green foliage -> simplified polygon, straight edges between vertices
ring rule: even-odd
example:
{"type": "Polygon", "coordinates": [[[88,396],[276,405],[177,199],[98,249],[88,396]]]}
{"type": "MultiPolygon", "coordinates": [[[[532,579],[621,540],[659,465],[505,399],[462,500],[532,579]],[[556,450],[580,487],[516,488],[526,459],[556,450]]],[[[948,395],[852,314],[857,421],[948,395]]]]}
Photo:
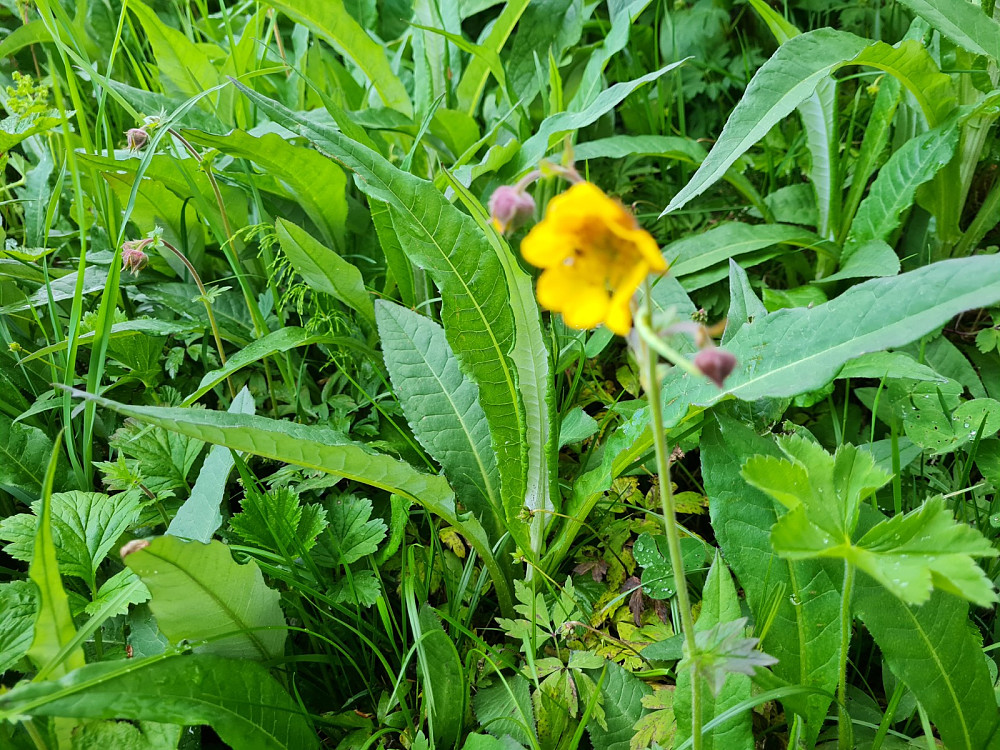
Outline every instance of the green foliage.
{"type": "Polygon", "coordinates": [[[748,483],[764,491],[788,510],[773,527],[770,540],[777,554],[790,559],[838,557],[861,569],[909,605],[927,601],[934,586],[984,606],[998,600],[992,583],[974,561],[974,557],[992,557],[1000,554],[977,530],[956,522],[941,498],[932,498],[911,512],[876,524],[855,541],[862,500],[892,478],[876,466],[871,456],[850,445],[841,446],[833,456],[801,437],[779,439],[779,446],[786,457],[779,460],[768,456],[749,458],[742,471],[748,483]]]}
{"type": "MultiPolygon", "coordinates": [[[[996,541],[1000,527],[1000,384],[998,346],[1000,184],[995,179],[1000,24],[992,0],[857,2],[691,0],[687,2],[272,0],[260,6],[196,2],[0,3],[0,167],[0,540],[0,747],[318,747],[495,748],[810,747],[921,747],[934,737],[948,747],[981,750],[996,745],[996,541]],[[517,247],[573,179],[596,184],[632,215],[618,230],[648,229],[671,267],[633,299],[637,328],[627,337],[571,329],[543,308],[517,247]],[[512,187],[526,206],[523,227],[496,232],[493,197],[512,187]],[[677,513],[660,517],[659,487],[671,482],[677,513]],[[727,368],[721,388],[699,372],[727,368]]],[[[574,235],[550,234],[553,263],[586,263],[585,243],[610,256],[624,249],[624,236],[583,214],[574,235]]]]}
{"type": "Polygon", "coordinates": [[[314,732],[289,695],[263,667],[251,661],[236,661],[213,655],[198,654],[189,656],[155,657],[125,665],[118,661],[86,665],[57,680],[24,685],[0,697],[0,716],[28,715],[102,719],[118,718],[186,725],[210,725],[228,745],[238,749],[265,748],[271,750],[319,747],[314,732]]]}
{"type": "Polygon", "coordinates": [[[195,649],[199,652],[238,658],[270,659],[282,655],[286,638],[285,621],[279,603],[279,593],[267,586],[256,563],[251,561],[241,565],[234,561],[228,548],[220,542],[183,542],[172,536],[161,536],[126,556],[125,564],[140,577],[151,593],[150,607],[161,631],[174,644],[184,641],[204,642],[195,649]]]}

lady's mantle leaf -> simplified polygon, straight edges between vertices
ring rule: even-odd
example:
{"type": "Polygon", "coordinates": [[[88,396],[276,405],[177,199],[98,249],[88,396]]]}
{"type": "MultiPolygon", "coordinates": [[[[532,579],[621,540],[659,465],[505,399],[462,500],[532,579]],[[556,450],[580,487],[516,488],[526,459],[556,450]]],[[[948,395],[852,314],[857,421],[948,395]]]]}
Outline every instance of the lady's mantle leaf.
{"type": "Polygon", "coordinates": [[[856,528],[861,501],[888,481],[891,477],[876,466],[870,455],[845,444],[832,456],[817,445],[797,437],[778,440],[788,459],[755,456],[744,464],[743,475],[747,482],[760,489],[790,510],[772,527],[771,542],[778,555],[790,559],[828,557],[843,558],[871,576],[907,604],[924,603],[936,587],[984,606],[998,600],[992,584],[972,558],[1000,555],[976,529],[956,522],[940,497],[932,499],[909,513],[880,522],[855,542],[852,537],[856,528]]]}

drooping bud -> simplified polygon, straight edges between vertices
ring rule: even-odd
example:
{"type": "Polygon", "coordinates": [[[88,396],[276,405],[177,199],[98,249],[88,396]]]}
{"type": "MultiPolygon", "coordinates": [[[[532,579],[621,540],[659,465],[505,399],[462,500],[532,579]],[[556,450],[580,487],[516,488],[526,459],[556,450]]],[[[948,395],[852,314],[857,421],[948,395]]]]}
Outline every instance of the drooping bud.
{"type": "Polygon", "coordinates": [[[531,195],[516,186],[500,186],[491,196],[488,205],[494,226],[502,233],[518,228],[532,217],[535,211],[535,203],[531,195]]]}
{"type": "Polygon", "coordinates": [[[125,544],[120,550],[120,554],[123,559],[131,554],[149,546],[150,542],[146,540],[136,539],[138,540],[133,540],[125,544]]]}
{"type": "Polygon", "coordinates": [[[128,149],[133,152],[141,150],[148,141],[148,134],[145,129],[139,128],[131,128],[126,133],[128,149]]]}
{"type": "Polygon", "coordinates": [[[714,382],[718,387],[722,388],[725,380],[733,371],[737,363],[736,357],[728,351],[713,346],[701,350],[694,359],[693,363],[696,368],[714,382]]]}
{"type": "Polygon", "coordinates": [[[135,275],[148,264],[148,256],[142,249],[147,243],[143,240],[131,240],[123,243],[122,250],[122,269],[130,272],[135,275]]]}

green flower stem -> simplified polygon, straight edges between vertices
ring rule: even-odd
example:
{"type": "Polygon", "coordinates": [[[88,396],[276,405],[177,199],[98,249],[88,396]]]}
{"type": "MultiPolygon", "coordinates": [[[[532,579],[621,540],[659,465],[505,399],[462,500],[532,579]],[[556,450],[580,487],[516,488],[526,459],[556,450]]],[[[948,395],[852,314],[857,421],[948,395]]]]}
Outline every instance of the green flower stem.
{"type": "Polygon", "coordinates": [[[851,636],[852,617],[851,602],[855,572],[855,568],[849,561],[845,561],[844,579],[842,593],[840,617],[840,650],[838,670],[838,712],[839,716],[838,735],[838,750],[850,750],[854,747],[853,736],[853,726],[846,707],[846,675],[847,659],[851,636]]]}
{"type": "MultiPolygon", "coordinates": [[[[670,558],[675,577],[677,600],[687,655],[693,664],[697,664],[697,649],[695,638],[694,624],[680,544],[675,503],[670,478],[669,464],[670,454],[667,447],[663,423],[660,381],[657,373],[658,357],[649,344],[656,339],[651,333],[651,309],[646,305],[638,317],[643,323],[637,326],[639,333],[639,350],[645,388],[650,404],[650,420],[658,469],[660,497],[670,558]]],[[[692,750],[702,750],[702,737],[701,692],[697,669],[692,668],[691,676],[692,694],[692,750]]],[[[646,285],[646,299],[650,299],[648,281],[646,285]]]]}
{"type": "MultiPolygon", "coordinates": [[[[208,293],[197,271],[184,254],[171,244],[162,239],[158,241],[177,256],[189,271],[200,292],[200,298],[205,306],[209,322],[222,365],[226,364],[226,357],[218,325],[216,321],[208,293]]],[[[226,380],[232,399],[236,394],[231,381],[227,376],[226,380]]]]}

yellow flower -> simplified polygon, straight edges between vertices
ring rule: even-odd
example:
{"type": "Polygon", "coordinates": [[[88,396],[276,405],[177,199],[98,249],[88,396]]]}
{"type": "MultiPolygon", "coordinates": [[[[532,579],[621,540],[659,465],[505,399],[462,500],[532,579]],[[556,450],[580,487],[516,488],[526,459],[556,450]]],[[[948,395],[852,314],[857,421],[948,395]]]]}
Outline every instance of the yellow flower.
{"type": "Polygon", "coordinates": [[[592,183],[580,182],[551,200],[547,207],[545,218],[533,228],[521,243],[521,253],[528,262],[544,270],[538,280],[536,292],[540,305],[554,312],[561,312],[567,325],[576,329],[594,328],[602,322],[619,335],[627,335],[632,326],[630,302],[637,288],[650,272],[664,272],[668,268],[656,242],[617,201],[610,198],[592,183]]]}

